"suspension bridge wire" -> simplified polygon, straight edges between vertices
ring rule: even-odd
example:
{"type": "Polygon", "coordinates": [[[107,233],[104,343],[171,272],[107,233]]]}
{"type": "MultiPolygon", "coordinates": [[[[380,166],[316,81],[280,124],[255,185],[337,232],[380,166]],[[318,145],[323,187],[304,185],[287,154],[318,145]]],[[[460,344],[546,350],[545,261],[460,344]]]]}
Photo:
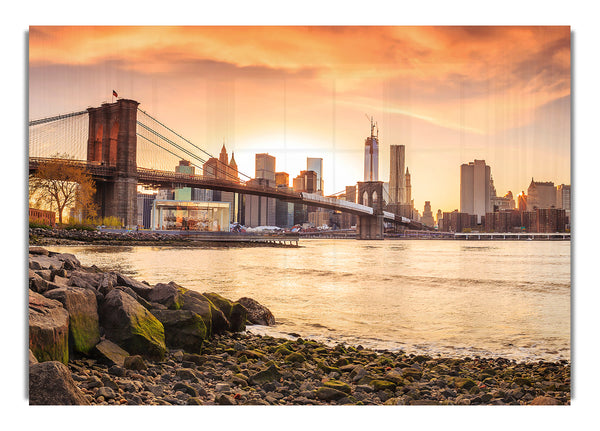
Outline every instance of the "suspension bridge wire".
{"type": "MultiPolygon", "coordinates": [[[[136,133],[136,135],[155,145],[165,151],[166,151],[171,154],[180,159],[181,159],[181,156],[164,147],[148,138],[138,133],[136,133]]],[[[190,163],[196,167],[200,168],[202,167],[195,164],[190,162],[190,163]]]]}
{"type": "Polygon", "coordinates": [[[28,130],[29,155],[33,157],[54,157],[58,154],[72,158],[82,160],[86,158],[88,131],[88,124],[87,117],[81,114],[87,114],[87,110],[76,113],[56,116],[30,122],[28,130]]]}
{"type": "MultiPolygon", "coordinates": [[[[138,121],[137,124],[147,131],[165,141],[172,146],[176,148],[194,159],[199,160],[203,163],[207,162],[187,149],[182,147],[146,125],[138,121]]],[[[179,158],[183,158],[180,155],[173,152],[164,147],[139,133],[136,134],[157,146],[162,149],[179,158]]],[[[226,178],[227,177],[231,177],[234,181],[239,181],[239,178],[226,170],[225,171],[221,169],[217,168],[217,171],[224,174],[226,178]]],[[[203,169],[203,167],[197,165],[190,160],[190,163],[196,167],[203,169]]]]}
{"type": "Polygon", "coordinates": [[[67,118],[81,115],[86,114],[89,112],[86,110],[84,111],[74,112],[72,113],[59,115],[57,116],[49,117],[37,120],[29,121],[29,126],[34,126],[42,124],[67,118]]]}
{"type": "MultiPolygon", "coordinates": [[[[211,158],[215,158],[215,157],[203,149],[197,146],[187,139],[180,135],[176,132],[167,126],[138,107],[138,110],[154,121],[174,134],[195,148],[201,151],[207,155],[211,158]]],[[[240,174],[245,177],[249,179],[253,178],[239,171],[236,171],[240,174]]],[[[217,159],[219,163],[224,163],[217,159]]]]}

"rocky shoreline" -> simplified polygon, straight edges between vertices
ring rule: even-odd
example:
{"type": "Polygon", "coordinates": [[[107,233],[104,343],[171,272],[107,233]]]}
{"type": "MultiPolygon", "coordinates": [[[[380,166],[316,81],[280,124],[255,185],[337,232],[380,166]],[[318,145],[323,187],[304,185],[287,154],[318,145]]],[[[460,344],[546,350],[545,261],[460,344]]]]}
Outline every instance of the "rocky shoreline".
{"type": "Polygon", "coordinates": [[[172,282],[152,286],[117,273],[82,267],[74,255],[54,253],[39,247],[29,247],[29,341],[30,349],[29,394],[30,404],[130,405],[527,405],[569,405],[571,400],[570,363],[566,361],[523,363],[501,358],[450,358],[373,350],[347,345],[328,346],[313,340],[299,338],[292,340],[252,334],[252,324],[272,325],[276,321],[267,308],[247,297],[232,301],[210,292],[202,294],[188,290],[172,282]]]}
{"type": "Polygon", "coordinates": [[[291,247],[291,245],[280,243],[255,242],[244,240],[233,240],[229,238],[225,241],[219,241],[218,239],[204,240],[197,238],[193,239],[182,235],[161,233],[150,231],[138,231],[104,232],[92,230],[29,228],[29,245],[45,247],[55,245],[104,245],[115,246],[162,246],[185,247],[259,247],[263,246],[274,247],[291,247]]]}

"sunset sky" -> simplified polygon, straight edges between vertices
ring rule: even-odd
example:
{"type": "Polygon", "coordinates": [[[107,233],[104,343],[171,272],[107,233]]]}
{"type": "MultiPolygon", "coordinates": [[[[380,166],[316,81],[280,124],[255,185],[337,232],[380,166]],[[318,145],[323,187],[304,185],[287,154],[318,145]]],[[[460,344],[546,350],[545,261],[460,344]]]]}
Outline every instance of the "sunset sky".
{"type": "Polygon", "coordinates": [[[417,209],[422,213],[425,200],[431,201],[433,212],[459,209],[459,165],[483,158],[490,167],[498,195],[526,190],[531,179],[570,184],[571,34],[568,26],[540,27],[352,27],[83,27],[29,27],[29,120],[76,111],[110,101],[113,88],[123,97],[139,101],[141,108],[205,150],[217,156],[223,143],[235,156],[240,172],[254,176],[254,153],[267,152],[276,157],[276,170],[288,172],[291,179],[306,168],[306,157],[323,157],[325,194],[335,193],[363,179],[363,144],[370,131],[367,115],[378,123],[380,141],[379,172],[381,182],[389,179],[389,145],[406,145],[406,163],[412,176],[412,195],[417,209]]]}

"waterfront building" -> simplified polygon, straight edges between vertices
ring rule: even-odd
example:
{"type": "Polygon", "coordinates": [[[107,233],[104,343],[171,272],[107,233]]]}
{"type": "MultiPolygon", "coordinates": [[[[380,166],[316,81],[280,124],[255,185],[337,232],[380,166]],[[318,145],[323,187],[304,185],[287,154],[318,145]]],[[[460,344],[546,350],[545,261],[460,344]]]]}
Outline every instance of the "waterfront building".
{"type": "Polygon", "coordinates": [[[332,211],[320,208],[318,208],[317,211],[312,211],[308,213],[308,223],[315,227],[330,226],[330,222],[331,216],[332,211]]]}
{"type": "Polygon", "coordinates": [[[378,181],[378,149],[379,145],[378,136],[375,132],[376,125],[371,117],[371,135],[365,140],[364,157],[364,181],[378,181]]]}
{"type": "Polygon", "coordinates": [[[430,201],[425,201],[422,219],[422,223],[428,226],[434,227],[434,221],[433,214],[431,210],[431,206],[430,201]]]}
{"type": "Polygon", "coordinates": [[[565,211],[564,209],[550,208],[536,208],[536,222],[537,232],[544,233],[565,232],[567,223],[565,211]]]}
{"type": "Polygon", "coordinates": [[[514,209],[508,209],[487,213],[486,213],[483,226],[485,232],[513,232],[523,230],[521,229],[522,223],[522,213],[514,209]]]}
{"type": "Polygon", "coordinates": [[[441,209],[438,209],[436,216],[436,223],[438,227],[438,230],[442,230],[442,225],[443,215],[441,209]]]}
{"type": "Polygon", "coordinates": [[[317,177],[316,180],[316,193],[322,195],[324,194],[323,167],[323,158],[311,158],[307,157],[307,171],[314,171],[317,177]]]}
{"type": "Polygon", "coordinates": [[[527,205],[529,210],[534,210],[537,208],[556,208],[556,191],[553,182],[537,182],[532,178],[531,182],[528,188],[527,195],[527,205]]]}
{"type": "MultiPolygon", "coordinates": [[[[277,199],[276,200],[276,208],[275,225],[282,228],[290,228],[294,226],[294,204],[292,203],[277,199]]],[[[277,188],[282,191],[288,192],[292,192],[294,190],[292,188],[282,183],[277,185],[277,188]]],[[[277,173],[275,178],[278,178],[277,175],[282,173],[277,173]]],[[[282,176],[279,176],[280,181],[281,180],[282,176]]]]}
{"type": "Polygon", "coordinates": [[[389,185],[389,204],[401,204],[406,203],[405,198],[405,145],[390,145],[390,162],[389,185]]]}
{"type": "Polygon", "coordinates": [[[201,231],[208,231],[215,232],[220,231],[229,232],[229,218],[230,204],[226,202],[206,202],[165,200],[155,199],[153,202],[151,226],[153,230],[178,230],[201,231]]]}
{"type": "Polygon", "coordinates": [[[477,227],[477,217],[476,215],[460,212],[457,209],[452,212],[443,212],[443,232],[461,232],[470,230],[477,227]]]}
{"type": "MultiPolygon", "coordinates": [[[[356,226],[356,215],[344,212],[343,211],[340,215],[339,225],[341,229],[350,229],[352,226],[356,226]]],[[[345,186],[345,192],[340,198],[350,202],[356,203],[356,198],[357,190],[356,186],[345,186]]]]}
{"type": "Polygon", "coordinates": [[[494,196],[491,199],[491,207],[493,211],[508,210],[515,209],[515,201],[510,190],[506,195],[502,197],[494,196]]]}
{"type": "Polygon", "coordinates": [[[460,212],[463,213],[473,214],[477,216],[477,222],[481,224],[481,219],[487,213],[492,211],[490,195],[491,191],[491,168],[485,164],[485,160],[475,160],[466,164],[462,164],[460,170],[460,212]]]}

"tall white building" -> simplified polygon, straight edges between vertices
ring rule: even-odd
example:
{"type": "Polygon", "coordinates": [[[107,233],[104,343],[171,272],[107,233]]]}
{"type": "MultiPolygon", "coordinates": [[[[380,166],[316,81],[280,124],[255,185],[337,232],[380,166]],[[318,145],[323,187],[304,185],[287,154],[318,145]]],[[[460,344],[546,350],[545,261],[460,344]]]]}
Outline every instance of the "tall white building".
{"type": "Polygon", "coordinates": [[[492,211],[490,194],[491,168],[485,164],[485,160],[475,160],[466,164],[462,164],[460,171],[460,213],[477,214],[477,223],[481,223],[481,217],[492,211]]]}
{"type": "Polygon", "coordinates": [[[364,171],[364,181],[378,181],[378,136],[374,132],[376,127],[371,117],[371,135],[365,141],[364,171]]]}

